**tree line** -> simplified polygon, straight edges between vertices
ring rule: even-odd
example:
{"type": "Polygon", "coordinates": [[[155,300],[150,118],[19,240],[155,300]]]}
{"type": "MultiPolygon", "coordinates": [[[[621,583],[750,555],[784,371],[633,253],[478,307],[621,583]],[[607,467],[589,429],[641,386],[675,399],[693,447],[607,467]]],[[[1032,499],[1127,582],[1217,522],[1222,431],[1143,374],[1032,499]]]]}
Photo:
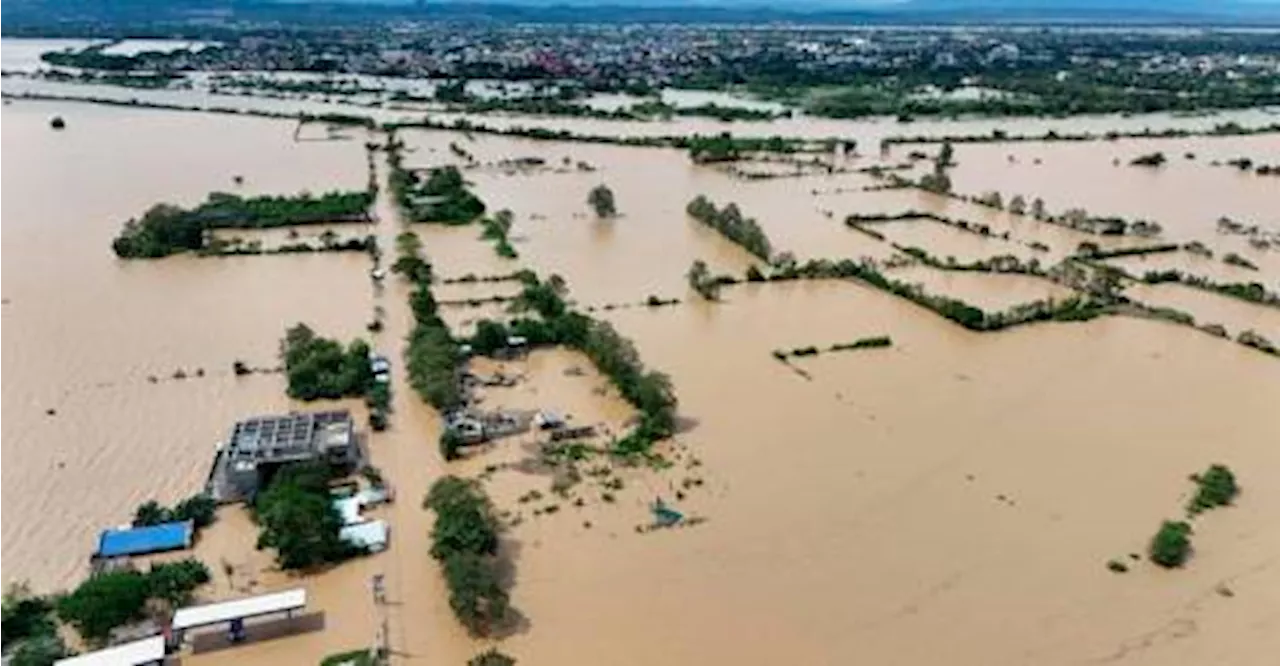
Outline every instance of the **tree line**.
{"type": "Polygon", "coordinates": [[[736,204],[731,202],[721,209],[703,195],[697,195],[686,207],[687,214],[696,220],[714,229],[758,258],[768,261],[772,255],[772,246],[767,236],[754,218],[745,217],[736,204]]]}
{"type": "Polygon", "coordinates": [[[429,490],[424,501],[424,507],[437,513],[431,536],[430,555],[440,563],[449,592],[449,604],[460,623],[474,636],[488,636],[502,628],[510,612],[509,594],[504,583],[498,556],[500,526],[489,499],[477,483],[454,476],[445,476],[436,481],[429,490]]]}
{"type": "Polygon", "coordinates": [[[458,345],[448,327],[438,313],[438,304],[430,290],[434,278],[431,264],[423,257],[421,240],[414,232],[405,231],[397,237],[398,258],[391,269],[414,285],[409,297],[409,304],[414,320],[404,353],[409,383],[425,402],[442,411],[448,411],[458,406],[463,401],[459,383],[459,363],[462,357],[458,345]]]}
{"type": "Polygon", "coordinates": [[[477,334],[471,341],[474,353],[488,354],[504,345],[508,336],[522,336],[533,346],[563,345],[583,352],[614,385],[622,396],[641,413],[640,425],[613,446],[616,452],[626,454],[647,452],[653,442],[670,436],[675,429],[677,400],[668,375],[646,368],[634,344],[617,332],[609,322],[595,319],[571,309],[564,299],[565,283],[556,275],[544,281],[531,273],[524,275],[524,286],[515,303],[517,311],[531,312],[538,315],[517,317],[506,324],[484,320],[477,325],[477,334]]]}
{"type": "Polygon", "coordinates": [[[113,251],[121,258],[156,258],[186,251],[199,251],[205,249],[213,229],[258,229],[297,225],[337,222],[369,221],[368,209],[375,195],[367,191],[345,192],[334,191],[317,197],[305,192],[294,196],[267,196],[243,198],[233,194],[214,192],[200,205],[190,210],[168,203],[156,204],[140,217],[128,220],[112,244],[113,251]]]}

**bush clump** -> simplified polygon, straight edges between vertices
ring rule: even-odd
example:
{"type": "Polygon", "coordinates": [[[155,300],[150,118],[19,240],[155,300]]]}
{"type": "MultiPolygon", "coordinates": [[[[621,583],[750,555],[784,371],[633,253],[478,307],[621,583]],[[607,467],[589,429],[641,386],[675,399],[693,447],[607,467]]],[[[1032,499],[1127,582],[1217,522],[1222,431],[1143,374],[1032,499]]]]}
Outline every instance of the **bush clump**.
{"type": "Polygon", "coordinates": [[[1190,537],[1192,530],[1188,523],[1180,521],[1165,521],[1151,541],[1149,549],[1149,556],[1152,561],[1161,566],[1168,568],[1180,567],[1190,555],[1191,548],[1190,537]]]}
{"type": "Polygon", "coordinates": [[[467,666],[515,666],[517,660],[491,647],[490,649],[475,656],[467,662],[467,666]]]}
{"type": "Polygon", "coordinates": [[[1192,480],[1197,484],[1197,492],[1188,505],[1187,510],[1192,515],[1211,508],[1230,505],[1240,491],[1232,471],[1224,465],[1213,464],[1203,474],[1193,475],[1192,480]]]}
{"type": "Polygon", "coordinates": [[[281,343],[281,355],[284,361],[290,397],[302,400],[331,399],[364,395],[375,381],[369,360],[370,348],[366,342],[356,339],[345,348],[337,341],[321,337],[305,324],[300,323],[288,329],[281,343]]]}
{"type": "Polygon", "coordinates": [[[153,500],[138,506],[132,523],[134,527],[152,526],[168,522],[191,520],[197,529],[210,525],[216,517],[216,503],[208,494],[200,493],[180,501],[171,508],[166,507],[153,500]]]}
{"type": "Polygon", "coordinates": [[[189,602],[191,591],[210,580],[210,574],[206,566],[193,558],[177,562],[154,565],[147,573],[126,569],[95,573],[71,592],[59,598],[56,603],[57,614],[61,619],[75,627],[82,637],[91,642],[103,642],[114,628],[143,619],[149,599],[164,601],[172,607],[189,602]]]}

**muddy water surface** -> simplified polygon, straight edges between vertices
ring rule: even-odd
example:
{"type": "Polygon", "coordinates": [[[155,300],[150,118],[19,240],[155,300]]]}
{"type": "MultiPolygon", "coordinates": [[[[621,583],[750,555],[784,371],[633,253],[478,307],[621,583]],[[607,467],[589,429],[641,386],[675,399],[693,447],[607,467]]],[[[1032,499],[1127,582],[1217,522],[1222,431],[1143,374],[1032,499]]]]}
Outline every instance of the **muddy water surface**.
{"type": "Polygon", "coordinates": [[[278,374],[235,378],[230,366],[238,358],[255,367],[275,367],[278,341],[285,327],[300,320],[336,336],[359,334],[371,310],[367,277],[368,259],[360,254],[205,259],[178,257],[154,261],[120,262],[109,247],[122,222],[160,200],[192,205],[212,190],[232,188],[232,174],[243,174],[245,193],[279,193],[365,186],[364,148],[357,142],[293,144],[288,126],[270,121],[120,110],[93,106],[20,102],[4,108],[3,148],[9,175],[3,201],[4,515],[5,580],[28,579],[40,590],[68,584],[83,572],[98,529],[128,521],[135,505],[151,496],[169,502],[199,489],[214,445],[237,417],[290,408],[278,374]],[[54,132],[46,124],[54,113],[70,119],[67,131],[54,132]]]}
{"type": "MultiPolygon", "coordinates": [[[[440,276],[499,274],[523,267],[563,275],[583,305],[636,302],[651,294],[686,298],[679,307],[596,310],[636,343],[645,363],[672,376],[686,427],[661,449],[672,466],[662,471],[619,468],[611,501],[596,479],[583,480],[569,499],[550,500],[552,477],[507,465],[535,455],[525,441],[511,441],[459,463],[444,464],[436,450],[441,421],[408,389],[401,363],[395,362],[392,429],[368,437],[369,452],[401,495],[376,515],[392,522],[392,550],[298,580],[271,570],[244,515],[226,512],[195,551],[216,569],[212,597],[305,584],[324,630],[183,657],[194,664],[314,663],[326,654],[368,645],[384,614],[397,663],[461,663],[490,643],[468,639],[451,616],[437,566],[428,555],[431,515],[420,507],[421,493],[444,472],[480,476],[510,521],[504,547],[514,563],[513,603],[523,619],[500,646],[528,663],[837,663],[1072,664],[1093,661],[1132,664],[1264,663],[1280,646],[1272,621],[1280,587],[1280,533],[1273,528],[1280,492],[1264,478],[1280,464],[1273,396],[1280,394],[1280,366],[1262,354],[1188,328],[1131,318],[1030,326],[997,334],[971,334],[920,308],[861,285],[833,280],[728,287],[722,304],[690,298],[682,275],[695,257],[739,275],[754,259],[683,214],[688,199],[704,192],[739,201],[781,248],[812,256],[846,257],[880,245],[842,227],[861,197],[826,218],[821,180],[741,182],[712,169],[694,168],[679,152],[479,139],[467,148],[479,158],[539,155],[589,161],[598,171],[507,175],[479,169],[467,173],[492,209],[512,208],[517,261],[499,259],[477,229],[415,225],[440,276]],[[1161,519],[1177,517],[1191,490],[1185,477],[1214,461],[1230,464],[1246,489],[1236,506],[1197,519],[1194,560],[1173,573],[1136,561],[1126,576],[1107,572],[1105,561],[1142,551],[1161,519]],[[892,348],[825,354],[784,366],[770,351],[890,335],[892,348]],[[681,529],[644,532],[655,496],[706,522],[681,529]],[[602,181],[614,188],[622,216],[601,222],[588,210],[585,193],[602,181]],[[385,574],[391,605],[380,610],[368,602],[368,578],[385,574]],[[543,500],[518,501],[540,487],[543,500]]],[[[4,149],[31,165],[10,181],[4,206],[4,410],[5,578],[30,578],[45,590],[73,582],[98,527],[126,520],[133,505],[152,494],[171,501],[199,483],[212,443],[235,417],[290,408],[279,375],[230,378],[231,359],[270,364],[282,327],[300,318],[342,338],[359,335],[376,302],[388,311],[378,346],[396,358],[410,327],[406,284],[395,278],[374,296],[363,254],[175,260],[121,264],[107,250],[119,221],[161,198],[192,203],[241,172],[254,192],[363,186],[367,175],[361,142],[292,142],[290,123],[20,102],[5,108],[4,149]],[[164,380],[176,366],[206,368],[203,379],[164,380]],[[56,112],[75,120],[64,134],[47,130],[47,116],[56,112]],[[83,197],[62,197],[67,182],[78,182],[83,197]]],[[[553,350],[507,366],[527,376],[517,388],[486,391],[488,403],[521,409],[545,406],[617,428],[631,413],[574,354],[553,350]]],[[[947,274],[936,286],[982,302],[1039,296],[1046,284],[947,274]]],[[[417,160],[462,135],[405,133],[417,160]]],[[[401,229],[384,195],[375,232],[386,249],[401,229]]],[[[456,298],[510,292],[501,284],[439,287],[456,298]]]]}
{"type": "Polygon", "coordinates": [[[1140,139],[1082,143],[1078,142],[958,145],[951,175],[956,192],[975,194],[999,190],[1007,201],[1017,193],[1030,199],[1041,196],[1050,210],[1061,211],[1077,206],[1097,215],[1114,215],[1158,221],[1170,239],[1185,241],[1214,235],[1217,218],[1227,216],[1242,222],[1280,230],[1277,208],[1280,203],[1280,189],[1274,176],[1262,176],[1213,163],[1246,156],[1256,163],[1280,163],[1280,144],[1272,134],[1249,137],[1203,137],[1167,140],[1140,139]],[[1163,152],[1169,161],[1159,168],[1129,166],[1131,159],[1154,152],[1163,152]]]}

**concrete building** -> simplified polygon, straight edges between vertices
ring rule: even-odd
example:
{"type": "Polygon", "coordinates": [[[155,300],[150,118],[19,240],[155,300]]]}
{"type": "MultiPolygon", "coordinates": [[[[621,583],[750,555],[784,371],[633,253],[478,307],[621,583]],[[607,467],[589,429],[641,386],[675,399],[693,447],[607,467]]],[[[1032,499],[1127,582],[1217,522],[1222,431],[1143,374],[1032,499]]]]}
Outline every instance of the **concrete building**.
{"type": "Polygon", "coordinates": [[[215,498],[224,501],[233,501],[251,497],[276,469],[286,464],[320,460],[342,470],[350,470],[358,466],[362,458],[352,418],[348,410],[255,417],[238,422],[233,427],[227,441],[219,450],[211,480],[211,491],[215,498]]]}

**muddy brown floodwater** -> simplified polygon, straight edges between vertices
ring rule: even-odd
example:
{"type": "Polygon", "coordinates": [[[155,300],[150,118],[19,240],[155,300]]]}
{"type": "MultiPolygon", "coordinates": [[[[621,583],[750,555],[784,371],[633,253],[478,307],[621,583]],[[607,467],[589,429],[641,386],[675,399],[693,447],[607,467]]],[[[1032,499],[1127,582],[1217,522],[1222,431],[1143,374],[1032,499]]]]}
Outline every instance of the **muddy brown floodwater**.
{"type": "MultiPolygon", "coordinates": [[[[438,568],[428,554],[432,516],[419,504],[429,483],[448,472],[481,478],[511,526],[503,545],[515,566],[512,600],[523,621],[497,644],[525,664],[794,663],[974,664],[1268,664],[1280,647],[1275,608],[1280,607],[1280,487],[1267,479],[1280,465],[1279,362],[1264,354],[1187,327],[1130,318],[1032,325],[996,334],[973,334],[903,300],[851,282],[822,280],[728,286],[722,303],[703,303],[682,277],[694,258],[738,276],[757,260],[683,213],[688,200],[701,193],[757,218],[777,248],[807,258],[893,257],[893,248],[844,227],[844,215],[916,209],[985,222],[1011,240],[978,238],[928,221],[890,222],[885,235],[960,259],[1009,252],[1053,264],[1092,236],[909,190],[863,192],[874,180],[856,173],[749,181],[690,163],[681,152],[404,131],[411,167],[459,162],[447,146],[456,142],[483,163],[516,157],[542,157],[545,167],[516,172],[484,165],[464,172],[491,209],[511,208],[517,260],[499,259],[478,228],[413,225],[440,277],[499,275],[523,268],[563,275],[575,300],[634,340],[646,365],[670,374],[688,427],[661,448],[671,467],[611,469],[612,486],[587,478],[562,499],[528,435],[505,440],[449,465],[436,452],[441,419],[408,388],[399,358],[411,323],[407,285],[395,278],[375,293],[364,253],[117,261],[108,246],[121,221],[162,200],[191,204],[243,174],[246,193],[364,187],[367,177],[364,138],[294,142],[292,122],[19,100],[4,108],[3,148],[12,168],[3,205],[3,534],[4,578],[52,591],[76,583],[100,528],[126,521],[142,499],[172,501],[200,487],[213,447],[233,420],[251,414],[317,407],[288,401],[280,374],[231,375],[233,360],[272,366],[284,327],[303,320],[332,337],[362,336],[376,304],[386,310],[386,328],[373,343],[394,360],[392,428],[367,436],[369,452],[400,495],[374,515],[391,523],[392,549],[302,578],[275,571],[243,509],[227,506],[194,550],[215,573],[204,599],[305,585],[321,629],[227,649],[206,640],[183,664],[302,664],[369,644],[384,613],[395,663],[460,663],[492,643],[470,639],[453,619],[438,568]],[[1142,552],[1162,519],[1179,517],[1192,487],[1186,476],[1216,461],[1231,465],[1245,490],[1235,505],[1195,520],[1195,556],[1184,569],[1169,572],[1137,560],[1123,576],[1107,571],[1106,561],[1142,552]],[[770,351],[890,335],[893,347],[829,353],[783,365],[770,351]],[[644,531],[655,496],[704,521],[684,529],[644,531]],[[621,216],[599,221],[586,206],[587,191],[603,181],[615,191],[621,216]],[[389,605],[379,610],[369,600],[369,577],[386,575],[389,605]],[[649,294],[684,300],[674,307],[637,307],[649,294]],[[69,119],[63,133],[47,128],[55,113],[69,119]]],[[[616,433],[634,413],[577,352],[546,350],[501,365],[477,360],[472,370],[523,375],[518,386],[486,388],[484,405],[520,409],[547,407],[616,433]]],[[[1038,278],[945,272],[917,267],[898,269],[900,277],[992,309],[1070,292],[1038,278]]],[[[1276,331],[1275,310],[1171,284],[1129,293],[1237,328],[1276,331]]],[[[1143,204],[1153,191],[1169,199],[1185,179],[1238,176],[1180,163],[1128,200],[1080,200],[1097,213],[1174,217],[1176,203],[1143,204]]],[[[1042,146],[962,147],[957,183],[980,190],[992,182],[977,166],[1044,150],[1042,146]]],[[[515,293],[514,282],[436,285],[437,299],[463,300],[515,293]]],[[[404,227],[383,190],[371,232],[387,250],[404,227]]],[[[1198,213],[1165,225],[1175,239],[1226,243],[1198,213]]],[[[503,306],[441,306],[445,320],[462,332],[503,306]]],[[[1116,143],[1064,145],[1074,158],[1107,169],[1116,143]]],[[[1273,195],[1250,184],[1236,214],[1274,212],[1273,195]]],[[[1094,187],[1068,170],[1053,184],[1056,198],[1094,187]]],[[[1255,250],[1261,280],[1277,281],[1272,255],[1255,250]]]]}

